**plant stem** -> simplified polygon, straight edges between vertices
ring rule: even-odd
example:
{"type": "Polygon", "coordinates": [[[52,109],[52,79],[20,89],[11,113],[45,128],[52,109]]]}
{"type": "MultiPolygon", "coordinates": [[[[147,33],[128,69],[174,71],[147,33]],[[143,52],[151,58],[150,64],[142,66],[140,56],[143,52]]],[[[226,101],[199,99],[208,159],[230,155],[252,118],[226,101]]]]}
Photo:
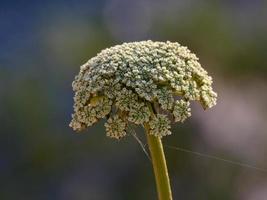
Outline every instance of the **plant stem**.
{"type": "Polygon", "coordinates": [[[148,124],[145,124],[145,129],[149,148],[151,157],[152,159],[152,163],[154,171],[154,174],[156,182],[158,196],[159,200],[172,200],[172,196],[170,184],[170,180],[169,179],[167,166],[165,157],[162,143],[160,138],[149,134],[149,129],[150,131],[148,124]]]}

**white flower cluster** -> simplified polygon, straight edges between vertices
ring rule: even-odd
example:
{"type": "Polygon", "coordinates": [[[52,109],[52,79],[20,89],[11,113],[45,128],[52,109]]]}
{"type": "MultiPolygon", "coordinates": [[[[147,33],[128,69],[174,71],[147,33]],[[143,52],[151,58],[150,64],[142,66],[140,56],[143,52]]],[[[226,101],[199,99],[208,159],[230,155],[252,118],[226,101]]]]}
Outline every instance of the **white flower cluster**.
{"type": "Polygon", "coordinates": [[[184,122],[187,118],[191,116],[191,112],[190,103],[189,101],[186,101],[182,99],[183,100],[177,100],[175,103],[173,111],[174,119],[175,117],[175,122],[184,122]]]}
{"type": "Polygon", "coordinates": [[[143,123],[148,122],[150,117],[151,113],[148,107],[142,102],[140,103],[136,103],[131,106],[131,110],[129,112],[128,120],[136,124],[145,124],[143,123]]]}
{"type": "Polygon", "coordinates": [[[113,115],[115,116],[111,117],[108,119],[106,124],[105,124],[107,136],[113,138],[120,139],[120,138],[125,136],[126,134],[126,122],[117,115],[113,115]]]}
{"type": "Polygon", "coordinates": [[[95,123],[101,118],[108,117],[106,125],[107,135],[116,138],[120,138],[126,134],[127,123],[142,124],[140,125],[149,124],[151,134],[160,137],[170,134],[170,121],[167,117],[172,115],[176,122],[183,122],[187,118],[191,116],[190,111],[190,105],[189,101],[199,101],[204,109],[209,108],[215,105],[217,96],[212,89],[212,79],[198,62],[198,58],[185,47],[175,42],[161,42],[144,41],[140,42],[125,43],[103,50],[97,56],[92,58],[85,64],[81,68],[73,83],[73,89],[75,92],[74,103],[74,111],[73,118],[70,125],[74,130],[82,130],[95,123]],[[163,115],[166,111],[169,115],[163,115]],[[175,101],[179,96],[180,100],[175,101]]]}
{"type": "Polygon", "coordinates": [[[151,130],[150,129],[150,134],[160,137],[160,138],[164,136],[172,134],[171,133],[171,131],[169,129],[171,128],[170,123],[170,121],[166,115],[161,114],[157,114],[156,116],[152,118],[149,122],[149,126],[151,130]]]}

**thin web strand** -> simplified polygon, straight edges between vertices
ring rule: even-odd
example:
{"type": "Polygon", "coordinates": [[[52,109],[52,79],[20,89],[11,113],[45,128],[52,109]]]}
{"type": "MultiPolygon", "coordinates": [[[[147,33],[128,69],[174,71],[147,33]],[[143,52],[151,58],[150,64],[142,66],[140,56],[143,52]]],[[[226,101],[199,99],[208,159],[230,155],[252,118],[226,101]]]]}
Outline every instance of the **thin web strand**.
{"type": "Polygon", "coordinates": [[[262,168],[258,167],[245,163],[243,163],[231,160],[226,159],[212,155],[202,153],[194,151],[193,151],[179,147],[168,145],[163,145],[166,147],[170,149],[172,149],[183,152],[192,154],[197,156],[206,158],[221,161],[230,164],[242,167],[248,168],[261,172],[267,173],[267,169],[262,168]]]}
{"type": "Polygon", "coordinates": [[[132,127],[130,127],[130,131],[131,135],[135,138],[138,143],[149,160],[151,161],[151,159],[145,147],[146,146],[138,137],[136,133],[132,127]]]}

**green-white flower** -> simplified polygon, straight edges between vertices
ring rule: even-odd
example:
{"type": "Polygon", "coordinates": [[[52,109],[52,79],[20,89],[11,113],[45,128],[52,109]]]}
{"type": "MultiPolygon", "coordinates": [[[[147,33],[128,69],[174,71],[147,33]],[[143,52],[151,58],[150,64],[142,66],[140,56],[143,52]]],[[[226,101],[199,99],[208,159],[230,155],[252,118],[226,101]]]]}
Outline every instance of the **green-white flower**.
{"type": "Polygon", "coordinates": [[[178,100],[176,101],[174,106],[173,113],[175,120],[175,122],[184,122],[187,118],[191,116],[191,110],[189,101],[186,101],[182,99],[183,100],[178,100]]]}
{"type": "Polygon", "coordinates": [[[108,137],[119,139],[125,136],[126,134],[126,122],[121,118],[117,115],[112,116],[114,117],[110,117],[105,125],[106,129],[106,133],[108,137]]]}
{"type": "Polygon", "coordinates": [[[174,42],[164,42],[142,41],[122,44],[104,50],[81,66],[80,72],[75,78],[73,85],[73,89],[75,93],[74,102],[74,111],[73,118],[70,125],[74,130],[82,130],[90,126],[98,121],[102,118],[108,117],[106,125],[107,135],[114,138],[120,138],[126,135],[127,123],[133,123],[139,125],[149,124],[151,130],[150,133],[156,136],[161,137],[170,134],[170,121],[168,117],[172,116],[176,122],[184,122],[187,118],[191,116],[190,109],[190,101],[196,101],[200,102],[204,109],[209,108],[215,105],[217,96],[212,89],[212,79],[201,66],[196,55],[190,52],[187,47],[182,46],[178,43],[174,42]]]}
{"type": "Polygon", "coordinates": [[[151,129],[149,133],[155,136],[157,136],[161,138],[163,136],[170,135],[171,133],[171,131],[169,129],[171,128],[170,123],[170,121],[166,115],[160,114],[155,115],[157,116],[151,117],[153,118],[149,121],[149,125],[151,129]]]}

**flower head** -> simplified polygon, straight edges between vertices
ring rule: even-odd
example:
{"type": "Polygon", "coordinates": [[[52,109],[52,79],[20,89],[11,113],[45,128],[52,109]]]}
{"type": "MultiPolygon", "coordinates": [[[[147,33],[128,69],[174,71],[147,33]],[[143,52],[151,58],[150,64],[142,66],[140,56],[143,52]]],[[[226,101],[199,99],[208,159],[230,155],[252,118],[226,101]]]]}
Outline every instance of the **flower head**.
{"type": "Polygon", "coordinates": [[[187,118],[191,116],[190,109],[190,101],[196,101],[200,102],[204,109],[214,106],[216,103],[217,94],[212,90],[212,79],[201,66],[196,55],[190,52],[187,47],[182,46],[178,43],[174,42],[162,42],[142,41],[122,44],[104,50],[81,66],[80,72],[75,78],[73,85],[73,89],[75,93],[74,102],[74,111],[73,118],[70,125],[74,130],[82,130],[98,121],[102,118],[108,117],[106,125],[107,135],[116,138],[120,138],[126,135],[127,123],[133,123],[139,125],[149,124],[151,134],[161,137],[170,134],[170,121],[168,117],[173,116],[176,122],[183,122],[187,118]]]}

